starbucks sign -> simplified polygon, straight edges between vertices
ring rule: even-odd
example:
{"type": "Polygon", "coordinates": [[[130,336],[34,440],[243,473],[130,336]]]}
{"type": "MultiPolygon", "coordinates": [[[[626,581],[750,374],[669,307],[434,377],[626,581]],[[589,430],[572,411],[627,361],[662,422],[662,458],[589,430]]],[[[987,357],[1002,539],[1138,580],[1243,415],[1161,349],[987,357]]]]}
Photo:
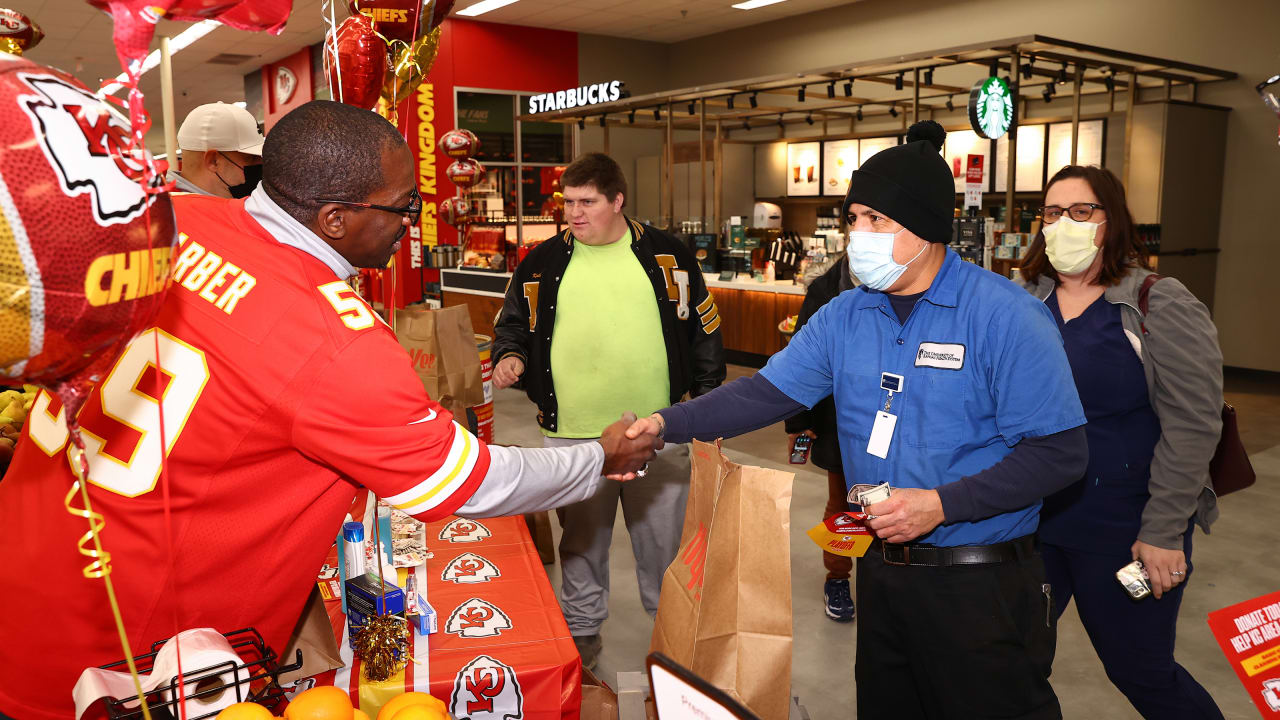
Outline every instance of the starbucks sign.
{"type": "Polygon", "coordinates": [[[989,77],[975,83],[971,91],[968,104],[968,110],[971,126],[979,136],[989,139],[996,139],[1004,135],[1010,127],[1013,116],[1013,98],[1007,83],[999,77],[989,77]]]}

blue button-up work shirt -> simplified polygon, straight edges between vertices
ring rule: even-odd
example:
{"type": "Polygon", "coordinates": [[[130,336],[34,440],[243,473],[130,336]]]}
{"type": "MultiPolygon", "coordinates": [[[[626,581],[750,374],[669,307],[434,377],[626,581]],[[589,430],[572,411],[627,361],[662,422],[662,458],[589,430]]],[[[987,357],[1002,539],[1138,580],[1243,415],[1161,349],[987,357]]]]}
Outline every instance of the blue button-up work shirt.
{"type": "MultiPolygon", "coordinates": [[[[1060,334],[1049,310],[1031,295],[1004,278],[962,260],[949,248],[938,274],[903,326],[883,293],[861,287],[841,294],[822,308],[761,372],[781,391],[807,408],[834,394],[847,484],[888,482],[895,487],[931,489],[980,472],[1003,459],[1022,438],[1045,436],[1085,424],[1085,420],[1060,334]],[[883,372],[904,376],[902,392],[894,393],[889,412],[898,417],[886,458],[867,452],[876,412],[883,409],[890,394],[880,386],[883,372]]],[[[945,523],[916,542],[945,546],[991,544],[1034,533],[1037,528],[1040,502],[1022,509],[973,522],[945,523]]]]}

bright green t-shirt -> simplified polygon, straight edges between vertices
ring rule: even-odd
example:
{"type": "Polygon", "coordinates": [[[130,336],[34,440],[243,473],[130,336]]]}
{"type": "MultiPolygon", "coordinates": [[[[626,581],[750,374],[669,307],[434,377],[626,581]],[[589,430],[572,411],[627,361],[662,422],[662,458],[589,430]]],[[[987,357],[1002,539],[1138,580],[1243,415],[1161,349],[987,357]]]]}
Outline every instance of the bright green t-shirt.
{"type": "Polygon", "coordinates": [[[543,432],[551,437],[594,438],[628,410],[642,418],[669,405],[670,381],[661,319],[652,284],[631,248],[632,234],[630,227],[618,241],[602,246],[590,246],[575,240],[571,260],[563,275],[558,293],[551,351],[551,368],[559,415],[557,432],[543,432]]]}

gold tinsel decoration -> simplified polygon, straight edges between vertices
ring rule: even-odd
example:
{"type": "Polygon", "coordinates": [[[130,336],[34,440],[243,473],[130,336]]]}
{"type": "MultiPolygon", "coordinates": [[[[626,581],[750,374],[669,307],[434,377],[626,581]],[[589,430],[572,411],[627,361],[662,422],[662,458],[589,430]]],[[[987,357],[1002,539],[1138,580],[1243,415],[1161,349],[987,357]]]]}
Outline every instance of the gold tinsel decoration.
{"type": "Polygon", "coordinates": [[[355,632],[353,653],[361,659],[365,679],[375,682],[385,681],[405,665],[407,653],[407,644],[410,630],[406,620],[402,617],[391,615],[379,615],[371,618],[355,632]]]}

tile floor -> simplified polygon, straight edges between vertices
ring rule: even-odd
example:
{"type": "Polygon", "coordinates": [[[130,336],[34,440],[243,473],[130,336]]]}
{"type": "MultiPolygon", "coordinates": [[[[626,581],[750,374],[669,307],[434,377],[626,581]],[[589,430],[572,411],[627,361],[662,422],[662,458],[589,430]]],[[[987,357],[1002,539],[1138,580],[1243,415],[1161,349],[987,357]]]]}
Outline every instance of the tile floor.
{"type": "MultiPolygon", "coordinates": [[[[1226,381],[1227,400],[1237,408],[1242,435],[1259,477],[1255,488],[1221,499],[1221,516],[1208,537],[1198,532],[1195,539],[1195,577],[1185,594],[1178,629],[1178,660],[1209,690],[1229,720],[1258,718],[1258,713],[1209,632],[1205,615],[1213,610],[1280,589],[1280,571],[1274,563],[1280,540],[1280,418],[1280,375],[1247,371],[1231,371],[1226,381]]],[[[823,616],[821,590],[825,575],[820,555],[804,532],[819,520],[826,501],[826,476],[811,466],[798,466],[792,501],[792,586],[794,619],[793,690],[815,720],[854,717],[855,695],[851,649],[856,638],[856,624],[840,625],[823,616]]],[[[1140,717],[1107,679],[1072,606],[1060,621],[1057,654],[1052,680],[1066,717],[1096,720],[1127,720],[1140,717]]],[[[618,671],[642,670],[653,624],[639,605],[629,540],[619,512],[611,554],[610,617],[602,629],[604,643],[597,674],[611,683],[618,671]]],[[[541,445],[532,406],[522,392],[509,389],[496,393],[495,440],[504,444],[541,445]]],[[[785,436],[780,424],[724,442],[729,457],[740,463],[788,469],[785,436]]],[[[559,582],[558,566],[547,566],[553,585],[559,582]]],[[[732,365],[730,379],[753,371],[732,365]]]]}

